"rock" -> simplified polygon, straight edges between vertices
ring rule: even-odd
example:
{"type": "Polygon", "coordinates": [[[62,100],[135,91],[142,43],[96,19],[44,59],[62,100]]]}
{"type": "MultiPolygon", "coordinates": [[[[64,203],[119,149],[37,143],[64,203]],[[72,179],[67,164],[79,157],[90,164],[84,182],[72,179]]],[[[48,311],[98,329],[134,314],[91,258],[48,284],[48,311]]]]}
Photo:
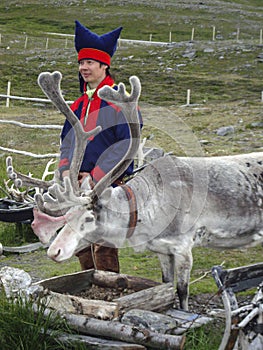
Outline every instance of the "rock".
{"type": "Polygon", "coordinates": [[[206,53],[213,53],[214,51],[214,49],[212,48],[206,47],[208,48],[205,48],[203,52],[206,53]]]}
{"type": "Polygon", "coordinates": [[[206,145],[210,143],[211,143],[211,142],[205,139],[201,140],[199,142],[204,145],[206,145]]]}
{"type": "Polygon", "coordinates": [[[32,280],[29,274],[23,270],[6,266],[0,269],[0,279],[5,291],[7,298],[8,298],[19,295],[21,290],[27,289],[31,284],[32,280]]]}
{"type": "Polygon", "coordinates": [[[196,55],[196,51],[195,50],[189,50],[191,51],[186,51],[181,55],[185,58],[194,59],[196,55]]]}
{"type": "Polygon", "coordinates": [[[263,121],[261,122],[252,122],[251,125],[253,127],[257,127],[262,128],[263,126],[263,121]]]}
{"type": "Polygon", "coordinates": [[[5,292],[7,298],[14,298],[21,297],[24,299],[31,298],[29,299],[35,298],[44,293],[44,289],[41,285],[37,284],[32,284],[32,278],[28,273],[21,269],[6,266],[0,269],[0,285],[2,284],[4,288],[5,292]]]}
{"type": "Polygon", "coordinates": [[[233,126],[225,126],[227,127],[222,127],[217,130],[217,135],[220,136],[226,136],[228,134],[234,133],[235,131],[235,130],[233,126]]]}

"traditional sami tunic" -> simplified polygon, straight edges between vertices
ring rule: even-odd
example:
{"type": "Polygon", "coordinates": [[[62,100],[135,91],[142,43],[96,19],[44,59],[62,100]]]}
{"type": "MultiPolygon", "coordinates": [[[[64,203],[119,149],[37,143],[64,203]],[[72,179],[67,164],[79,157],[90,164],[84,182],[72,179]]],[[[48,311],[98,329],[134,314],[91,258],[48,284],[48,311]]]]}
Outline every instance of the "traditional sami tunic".
{"type": "MultiPolygon", "coordinates": [[[[97,94],[98,90],[104,85],[108,85],[115,88],[114,81],[109,75],[98,85],[91,98],[88,97],[88,91],[86,91],[86,83],[84,86],[84,94],[76,100],[71,106],[72,111],[78,116],[85,131],[89,131],[93,129],[97,126],[101,126],[102,130],[98,135],[89,138],[81,167],[79,172],[89,172],[95,182],[99,181],[102,177],[112,169],[124,156],[128,149],[130,136],[127,122],[120,108],[113,104],[100,99],[97,94]]],[[[65,170],[69,169],[74,150],[75,139],[74,130],[66,119],[61,135],[61,140],[59,169],[61,174],[65,170]]],[[[132,174],[133,170],[133,162],[122,176],[132,174]]]]}

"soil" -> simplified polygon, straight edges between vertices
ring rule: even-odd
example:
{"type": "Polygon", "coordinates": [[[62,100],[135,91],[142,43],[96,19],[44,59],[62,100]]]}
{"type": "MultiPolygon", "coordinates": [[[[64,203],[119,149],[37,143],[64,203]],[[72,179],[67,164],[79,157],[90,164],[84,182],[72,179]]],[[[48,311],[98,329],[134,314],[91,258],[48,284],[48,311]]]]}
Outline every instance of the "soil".
{"type": "Polygon", "coordinates": [[[98,300],[102,300],[111,302],[115,299],[131,294],[135,292],[134,290],[130,289],[119,290],[111,288],[106,288],[100,287],[96,285],[92,285],[92,287],[77,294],[76,295],[82,298],[87,299],[98,300]]]}

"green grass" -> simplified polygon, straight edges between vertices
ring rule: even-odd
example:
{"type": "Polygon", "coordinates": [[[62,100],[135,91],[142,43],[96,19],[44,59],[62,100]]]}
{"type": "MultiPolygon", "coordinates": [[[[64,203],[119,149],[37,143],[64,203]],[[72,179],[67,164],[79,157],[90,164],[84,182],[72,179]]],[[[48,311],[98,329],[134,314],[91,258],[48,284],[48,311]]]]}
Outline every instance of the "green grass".
{"type": "Polygon", "coordinates": [[[45,315],[46,306],[40,303],[39,301],[35,303],[37,307],[36,311],[33,308],[33,302],[29,300],[24,300],[20,297],[14,299],[8,300],[0,289],[0,348],[4,350],[57,350],[75,349],[80,350],[84,349],[84,345],[65,346],[57,339],[63,332],[71,334],[73,333],[64,320],[53,312],[46,316],[45,315]]]}
{"type": "Polygon", "coordinates": [[[221,341],[221,337],[223,334],[223,330],[224,328],[222,322],[211,322],[206,325],[196,329],[189,330],[187,333],[186,341],[185,345],[184,350],[217,350],[219,347],[221,341]]]}

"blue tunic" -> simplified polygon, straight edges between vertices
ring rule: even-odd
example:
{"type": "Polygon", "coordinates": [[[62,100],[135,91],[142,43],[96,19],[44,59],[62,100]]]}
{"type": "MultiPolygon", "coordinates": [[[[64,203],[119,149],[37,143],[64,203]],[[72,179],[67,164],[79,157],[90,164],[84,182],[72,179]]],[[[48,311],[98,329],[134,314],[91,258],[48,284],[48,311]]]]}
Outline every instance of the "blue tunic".
{"type": "MultiPolygon", "coordinates": [[[[103,86],[107,85],[117,88],[112,78],[108,75],[99,85],[93,94],[90,100],[84,89],[84,93],[72,104],[71,108],[81,122],[85,131],[89,131],[93,129],[97,126],[101,126],[102,130],[98,135],[89,138],[80,171],[83,172],[89,172],[96,183],[107,173],[123,158],[127,151],[129,144],[130,133],[126,120],[120,108],[113,104],[100,99],[96,92],[103,86]]],[[[66,119],[61,135],[61,140],[59,169],[61,173],[65,170],[69,169],[74,150],[74,144],[75,134],[70,124],[66,119]]],[[[133,171],[133,161],[122,176],[127,175],[131,175],[133,171]]],[[[141,116],[139,112],[140,120],[141,116]]]]}

